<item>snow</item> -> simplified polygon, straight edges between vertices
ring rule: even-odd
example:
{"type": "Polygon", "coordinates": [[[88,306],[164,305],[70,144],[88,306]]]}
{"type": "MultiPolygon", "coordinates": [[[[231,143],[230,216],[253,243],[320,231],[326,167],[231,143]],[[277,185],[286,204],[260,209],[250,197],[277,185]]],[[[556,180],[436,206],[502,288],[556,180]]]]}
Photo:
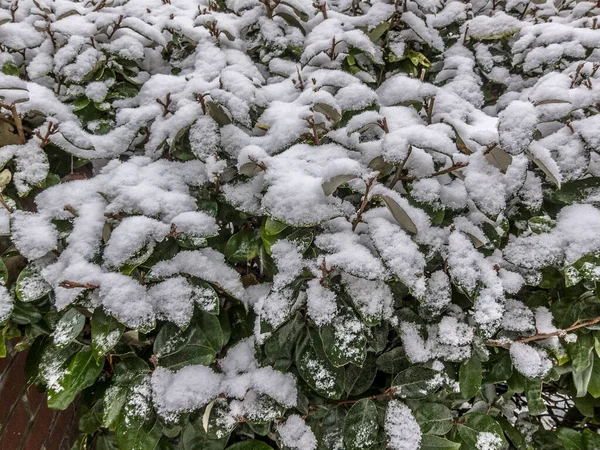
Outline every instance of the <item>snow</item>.
{"type": "Polygon", "coordinates": [[[421,441],[421,431],[419,425],[416,421],[411,411],[406,405],[401,402],[396,400],[391,400],[388,405],[385,418],[385,430],[388,436],[389,442],[388,447],[394,450],[419,450],[421,441]]]}
{"type": "Polygon", "coordinates": [[[10,315],[13,310],[14,302],[12,297],[5,286],[0,285],[0,323],[4,322],[10,315]]]}
{"type": "MultiPolygon", "coordinates": [[[[259,363],[264,341],[300,309],[309,327],[329,327],[345,356],[360,357],[352,343],[392,325],[410,362],[436,368],[470,358],[473,346],[498,338],[508,345],[515,369],[531,379],[546,376],[552,363],[545,351],[561,351],[560,338],[573,343],[577,333],[561,336],[549,309],[526,302],[547,267],[566,273],[581,257],[600,251],[599,189],[582,189],[580,198],[568,206],[547,201],[570,194],[568,183],[599,176],[600,38],[594,22],[598,7],[592,2],[541,3],[510,0],[500,7],[484,2],[420,0],[405,3],[400,15],[392,2],[372,2],[291,0],[278,3],[272,17],[267,17],[265,4],[256,0],[228,0],[217,6],[204,0],[87,2],[24,0],[0,11],[0,65],[8,73],[16,67],[19,75],[0,74],[0,98],[5,118],[0,143],[0,169],[10,170],[12,179],[1,194],[8,207],[0,207],[0,234],[9,236],[33,275],[18,282],[24,301],[44,295],[60,311],[83,304],[101,308],[132,330],[147,331],[167,320],[184,330],[196,307],[208,314],[227,311],[236,300],[257,314],[253,336],[221,351],[213,366],[187,366],[175,372],[160,366],[135,388],[126,411],[149,415],[148,397],[163,417],[176,420],[181,413],[207,407],[218,411],[218,420],[230,431],[239,421],[277,422],[278,440],[288,448],[315,450],[318,440],[303,419],[290,410],[304,386],[291,375],[259,363]],[[260,252],[253,260],[235,265],[224,257],[226,239],[242,229],[255,229],[260,252]],[[284,222],[286,228],[275,236],[257,233],[267,218],[284,222]],[[25,142],[12,130],[10,104],[25,122],[25,142]],[[539,332],[558,335],[531,343],[518,341],[539,332]],[[536,226],[530,217],[546,218],[553,226],[536,226]],[[74,101],[92,101],[85,110],[75,111],[74,101]],[[50,124],[58,126],[47,142],[43,137],[50,124]],[[402,308],[410,308],[422,321],[406,317],[402,308]],[[67,289],[65,280],[89,286],[67,289]],[[394,25],[378,37],[382,22],[394,25]]],[[[417,449],[421,433],[408,407],[392,400],[385,419],[390,448],[417,449]]],[[[46,355],[41,379],[57,390],[65,361],[46,355]]],[[[0,284],[0,322],[10,316],[15,300],[14,289],[0,284]]],[[[477,450],[498,450],[500,436],[479,432],[477,450]]],[[[338,430],[325,430],[318,447],[344,446],[338,430]]],[[[316,360],[305,364],[326,374],[318,381],[326,391],[336,383],[316,360]]],[[[434,382],[457,385],[441,371],[434,382]]],[[[54,334],[68,340],[68,327],[54,334]]]]}
{"type": "Polygon", "coordinates": [[[337,306],[335,294],[331,291],[322,285],[320,280],[314,279],[309,282],[306,294],[307,294],[307,306],[310,315],[317,325],[322,326],[331,323],[335,316],[337,311],[337,306]]]}
{"type": "Polygon", "coordinates": [[[277,427],[277,431],[281,440],[282,444],[291,449],[298,450],[315,450],[317,447],[317,441],[313,432],[305,423],[300,416],[294,414],[289,416],[285,422],[277,427]]]}
{"type": "Polygon", "coordinates": [[[501,437],[494,433],[488,432],[480,432],[477,436],[476,446],[477,450],[500,450],[503,446],[503,441],[501,437]]]}
{"type": "Polygon", "coordinates": [[[519,342],[515,342],[510,347],[510,353],[511,359],[516,370],[520,373],[529,378],[542,378],[549,372],[552,367],[552,362],[549,360],[544,351],[531,345],[519,342]]]}
{"type": "MultiPolygon", "coordinates": [[[[294,377],[275,370],[268,366],[259,367],[254,355],[254,342],[251,337],[240,342],[228,352],[225,358],[218,362],[222,372],[217,372],[210,367],[199,365],[186,366],[175,372],[159,367],[152,373],[152,398],[155,406],[160,414],[167,418],[175,418],[181,412],[192,411],[202,408],[221,395],[242,400],[248,399],[247,405],[237,405],[250,414],[257,411],[250,409],[250,402],[256,402],[256,394],[265,395],[286,407],[293,407],[296,403],[297,392],[294,377]]],[[[241,417],[236,416],[232,403],[231,416],[226,419],[234,422],[241,417]]]]}

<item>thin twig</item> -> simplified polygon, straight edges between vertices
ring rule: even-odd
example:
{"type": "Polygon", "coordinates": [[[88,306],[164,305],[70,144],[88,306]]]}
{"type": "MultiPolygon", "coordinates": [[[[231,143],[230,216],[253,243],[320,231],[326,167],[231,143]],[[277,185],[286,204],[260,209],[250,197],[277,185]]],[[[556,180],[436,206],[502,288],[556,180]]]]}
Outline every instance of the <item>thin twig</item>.
{"type": "Polygon", "coordinates": [[[57,285],[60,287],[68,289],[84,288],[85,289],[95,289],[101,287],[99,286],[94,284],[88,283],[81,283],[68,280],[63,280],[57,285]]]}
{"type": "Polygon", "coordinates": [[[401,173],[404,168],[405,165],[412,152],[412,146],[409,146],[406,157],[403,160],[398,166],[395,174],[394,177],[390,183],[389,188],[393,189],[401,177],[401,173]]]}
{"type": "MultiPolygon", "coordinates": [[[[391,387],[382,393],[374,395],[367,397],[368,400],[373,400],[381,398],[392,398],[393,394],[397,393],[397,388],[391,387]]],[[[357,399],[355,400],[349,400],[337,401],[329,404],[333,406],[338,406],[348,404],[353,404],[358,402],[363,399],[357,399]]]]}
{"type": "MultiPolygon", "coordinates": [[[[447,168],[431,174],[430,176],[440,176],[457,170],[465,167],[469,164],[466,162],[458,162],[456,163],[455,163],[451,166],[447,168]]],[[[402,176],[398,179],[404,181],[413,181],[417,179],[417,177],[413,176],[402,176]]]]}
{"type": "Polygon", "coordinates": [[[369,193],[372,186],[376,179],[376,176],[368,180],[366,184],[365,193],[358,211],[356,216],[352,223],[352,231],[354,231],[358,225],[362,220],[362,215],[366,207],[369,200],[369,193]]]}
{"type": "MultiPolygon", "coordinates": [[[[548,333],[539,333],[535,335],[529,337],[525,337],[517,340],[513,342],[525,343],[540,340],[546,339],[552,337],[559,336],[563,336],[569,332],[574,330],[596,324],[600,322],[600,316],[583,322],[578,321],[574,323],[574,324],[567,328],[548,333]]],[[[489,346],[509,348],[513,343],[509,343],[494,341],[490,341],[486,344],[489,346]]]]}

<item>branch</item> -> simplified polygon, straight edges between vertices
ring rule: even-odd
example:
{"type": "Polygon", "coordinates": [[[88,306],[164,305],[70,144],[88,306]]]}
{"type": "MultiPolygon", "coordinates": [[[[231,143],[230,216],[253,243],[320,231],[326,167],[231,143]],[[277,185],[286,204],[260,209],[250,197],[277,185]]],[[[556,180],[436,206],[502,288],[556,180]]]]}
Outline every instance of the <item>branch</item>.
{"type": "MultiPolygon", "coordinates": [[[[564,329],[559,330],[549,333],[539,333],[535,335],[529,337],[525,337],[517,340],[514,342],[525,343],[540,340],[546,339],[552,337],[559,336],[563,336],[569,332],[574,330],[596,324],[600,322],[600,316],[583,322],[578,321],[569,327],[564,329]]],[[[487,346],[510,348],[513,343],[505,343],[497,341],[488,341],[487,346]]]]}
{"type": "Polygon", "coordinates": [[[88,283],[84,283],[84,284],[72,281],[67,280],[63,280],[57,285],[60,287],[68,289],[84,288],[85,289],[95,289],[101,287],[99,286],[94,284],[88,283]]]}
{"type": "Polygon", "coordinates": [[[367,205],[369,198],[369,192],[373,184],[376,179],[376,175],[366,183],[366,187],[364,196],[359,209],[355,218],[352,223],[352,231],[354,231],[358,225],[362,220],[362,215],[367,205]]]}
{"type": "Polygon", "coordinates": [[[403,160],[398,166],[395,174],[394,177],[390,183],[389,188],[393,189],[401,177],[401,173],[404,168],[405,165],[412,152],[412,144],[408,149],[406,157],[403,160]]]}
{"type": "Polygon", "coordinates": [[[0,103],[0,108],[6,109],[10,111],[14,122],[15,127],[16,127],[21,144],[25,144],[26,140],[22,123],[21,119],[17,112],[16,105],[13,103],[9,105],[4,103],[0,103]]]}
{"type": "MultiPolygon", "coordinates": [[[[382,393],[374,395],[366,398],[369,400],[373,400],[387,397],[391,399],[398,389],[392,386],[382,393]]],[[[363,399],[358,399],[354,400],[350,400],[338,401],[330,403],[333,406],[338,406],[348,404],[353,404],[358,402],[363,399]]]]}
{"type": "MultiPolygon", "coordinates": [[[[457,170],[465,167],[469,164],[465,162],[458,162],[456,163],[455,163],[451,166],[447,168],[431,174],[430,176],[440,176],[457,170]]],[[[413,181],[417,179],[417,177],[413,176],[402,176],[398,178],[398,180],[407,181],[413,181]]]]}

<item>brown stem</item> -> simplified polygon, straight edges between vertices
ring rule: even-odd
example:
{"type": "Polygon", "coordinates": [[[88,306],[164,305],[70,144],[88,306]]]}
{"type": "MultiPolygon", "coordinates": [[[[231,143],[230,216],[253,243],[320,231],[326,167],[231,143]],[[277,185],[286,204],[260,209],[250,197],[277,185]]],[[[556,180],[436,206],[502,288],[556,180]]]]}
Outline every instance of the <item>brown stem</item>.
{"type": "Polygon", "coordinates": [[[435,100],[435,96],[432,96],[429,101],[428,103],[427,110],[427,119],[429,125],[430,123],[431,125],[432,121],[433,108],[435,100]]]}
{"type": "Polygon", "coordinates": [[[9,206],[4,199],[2,194],[0,191],[0,204],[10,213],[14,212],[14,209],[9,206]]]}
{"type": "Polygon", "coordinates": [[[398,166],[395,174],[394,177],[390,183],[389,188],[393,189],[397,183],[401,178],[401,173],[406,163],[412,152],[412,146],[409,146],[408,150],[407,155],[404,159],[398,166]]]}
{"type": "Polygon", "coordinates": [[[108,39],[111,39],[116,32],[121,26],[123,19],[123,15],[120,15],[117,21],[113,26],[113,28],[110,34],[108,34],[108,39]]]}
{"type": "Polygon", "coordinates": [[[94,284],[88,283],[80,283],[68,280],[63,280],[57,285],[60,287],[68,289],[82,288],[87,289],[95,289],[101,287],[99,286],[94,284]]]}
{"type": "Polygon", "coordinates": [[[387,134],[389,133],[389,128],[387,123],[387,119],[385,117],[382,119],[377,121],[378,126],[387,134]]]}
{"type": "Polygon", "coordinates": [[[166,117],[166,116],[169,112],[169,107],[171,103],[171,92],[167,93],[164,103],[161,99],[157,98],[156,101],[158,103],[163,107],[162,117],[166,117]]]}
{"type": "Polygon", "coordinates": [[[0,108],[6,109],[10,111],[14,122],[14,126],[16,127],[19,138],[22,144],[26,144],[26,138],[25,138],[23,125],[20,117],[17,111],[15,103],[9,105],[4,103],[0,103],[0,108]]]}
{"type": "MultiPolygon", "coordinates": [[[[391,387],[382,393],[374,395],[367,397],[368,400],[373,400],[382,398],[386,398],[386,397],[391,399],[393,395],[397,392],[397,388],[391,387]]],[[[329,404],[333,406],[338,406],[348,404],[353,404],[358,402],[363,399],[357,399],[355,400],[349,400],[337,401],[329,404]]]]}
{"type": "Polygon", "coordinates": [[[309,125],[311,127],[313,138],[314,141],[317,146],[321,145],[321,142],[319,137],[318,134],[314,120],[311,118],[307,118],[306,121],[309,125]]]}
{"type": "MultiPolygon", "coordinates": [[[[465,167],[469,164],[465,162],[458,162],[456,163],[455,163],[451,166],[447,168],[431,174],[430,176],[438,176],[446,174],[465,167]]],[[[408,181],[413,181],[417,179],[417,177],[411,176],[402,176],[398,178],[400,179],[398,180],[408,181]]]]}
{"type": "Polygon", "coordinates": [[[358,211],[356,216],[352,223],[352,231],[354,231],[358,225],[362,220],[362,215],[368,203],[369,199],[369,193],[372,186],[376,179],[376,176],[370,179],[369,179],[366,185],[365,193],[358,211]]]}
{"type": "MultiPolygon", "coordinates": [[[[600,316],[583,322],[579,321],[575,322],[574,324],[567,328],[548,333],[539,333],[533,336],[522,338],[515,341],[515,342],[524,343],[540,340],[546,339],[552,337],[559,336],[563,336],[567,333],[574,330],[596,324],[600,322],[600,316]]],[[[509,348],[513,343],[505,343],[494,341],[489,341],[487,344],[488,346],[509,348]]]]}
{"type": "Polygon", "coordinates": [[[40,140],[40,147],[43,148],[48,144],[50,140],[50,136],[55,135],[58,130],[58,124],[50,122],[49,122],[47,126],[47,128],[46,132],[44,136],[38,131],[35,132],[35,134],[40,140]]]}

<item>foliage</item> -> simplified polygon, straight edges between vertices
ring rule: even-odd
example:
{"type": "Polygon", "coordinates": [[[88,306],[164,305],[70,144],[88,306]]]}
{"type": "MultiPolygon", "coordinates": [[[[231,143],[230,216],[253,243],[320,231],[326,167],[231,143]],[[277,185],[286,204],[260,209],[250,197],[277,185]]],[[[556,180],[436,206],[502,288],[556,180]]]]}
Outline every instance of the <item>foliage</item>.
{"type": "Polygon", "coordinates": [[[6,343],[27,352],[27,382],[47,391],[49,407],[63,410],[81,396],[78,449],[114,450],[421,449],[600,449],[600,181],[600,56],[599,5],[590,2],[508,1],[427,1],[188,0],[0,0],[0,358],[6,355],[6,343]]]}

